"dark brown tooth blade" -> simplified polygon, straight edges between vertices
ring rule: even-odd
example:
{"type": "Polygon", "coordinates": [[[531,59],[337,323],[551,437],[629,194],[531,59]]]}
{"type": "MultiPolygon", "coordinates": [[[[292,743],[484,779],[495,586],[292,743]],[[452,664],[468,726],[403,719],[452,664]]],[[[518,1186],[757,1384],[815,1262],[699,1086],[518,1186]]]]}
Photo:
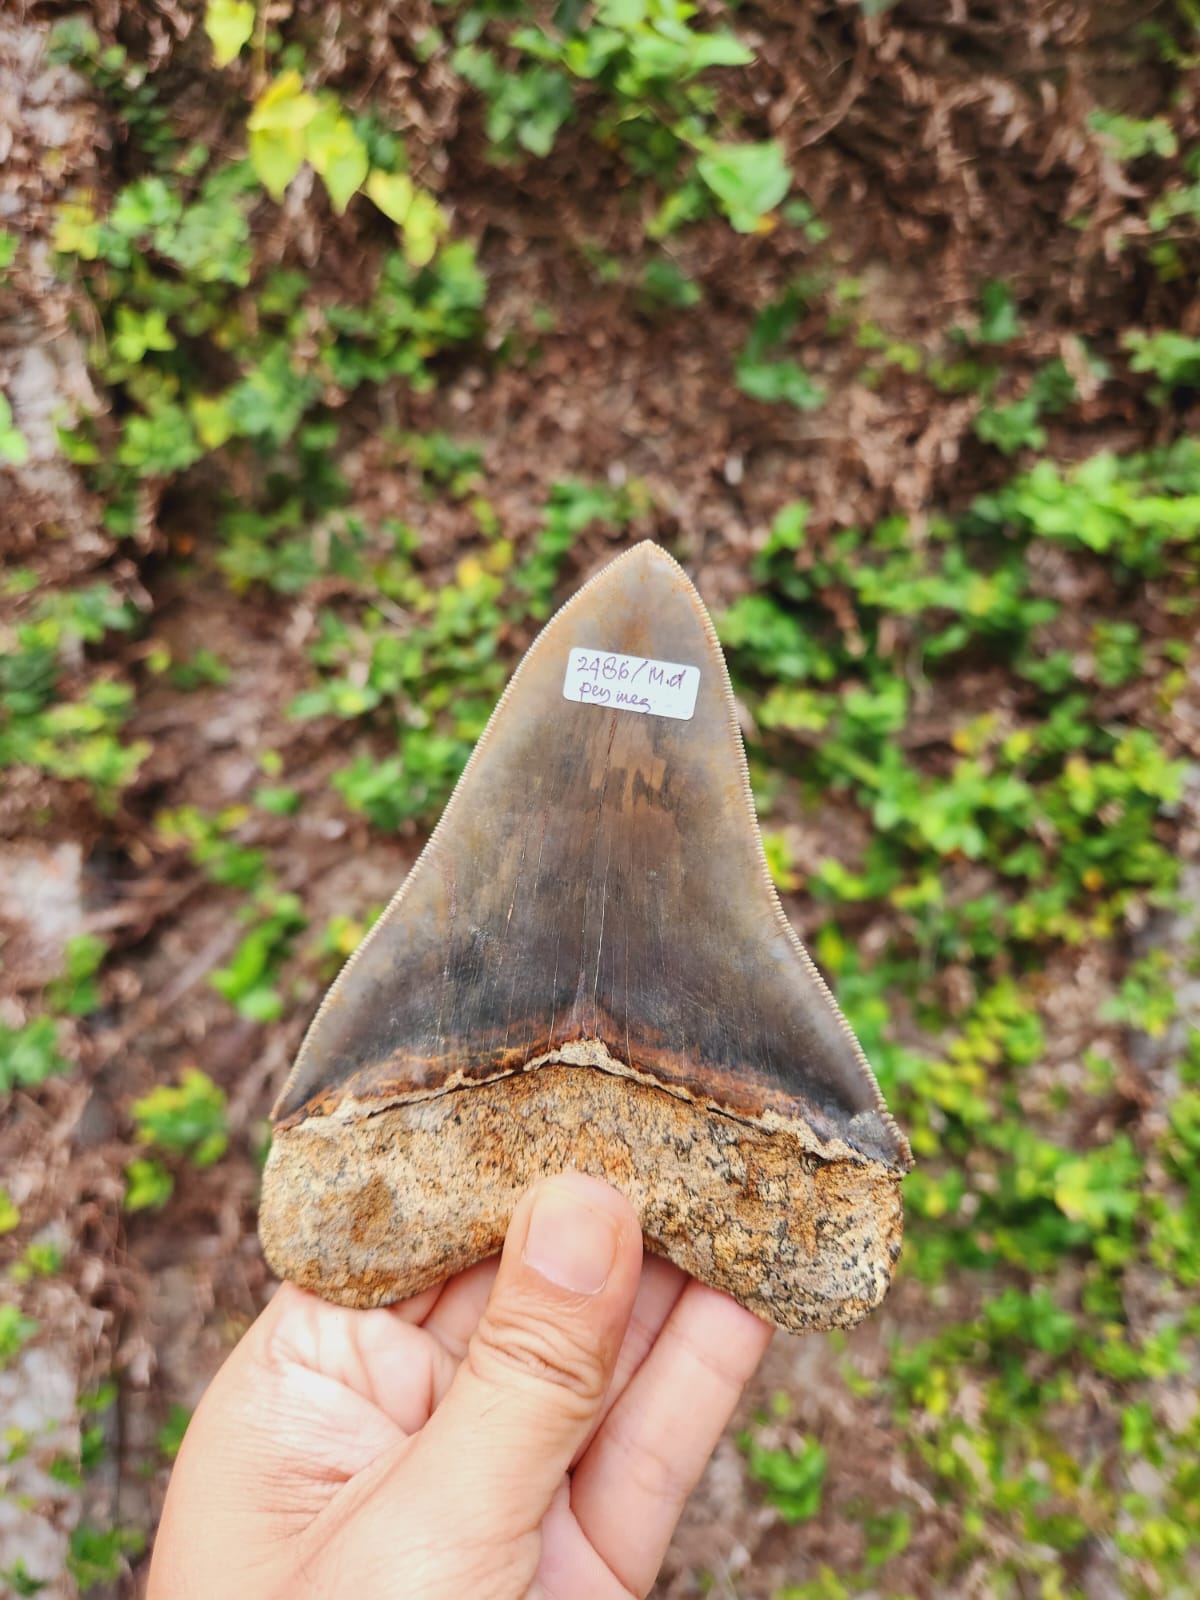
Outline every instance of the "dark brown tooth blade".
{"type": "Polygon", "coordinates": [[[772,1111],[804,1120],[819,1140],[837,1140],[899,1172],[911,1162],[861,1052],[785,920],[767,879],[722,655],[699,597],[677,563],[647,542],[614,561],[551,621],[527,656],[487,730],[426,852],[317,1017],[275,1112],[283,1126],[334,1108],[345,1098],[385,1105],[511,1072],[574,1041],[596,1039],[637,1074],[746,1118],[772,1111]],[[602,663],[571,678],[595,691],[589,704],[563,695],[571,650],[651,662],[623,681],[602,663]],[[694,672],[674,691],[670,681],[680,665],[700,671],[693,715],[661,715],[663,702],[677,710],[694,672]],[[616,697],[649,695],[649,713],[616,697]]]}

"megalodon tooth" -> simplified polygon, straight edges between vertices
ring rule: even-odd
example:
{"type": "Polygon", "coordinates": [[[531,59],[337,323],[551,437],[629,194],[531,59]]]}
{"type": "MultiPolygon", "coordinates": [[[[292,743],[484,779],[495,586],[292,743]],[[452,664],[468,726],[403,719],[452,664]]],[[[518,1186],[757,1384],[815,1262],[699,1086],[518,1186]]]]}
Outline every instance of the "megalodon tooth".
{"type": "Polygon", "coordinates": [[[763,857],[731,686],[715,631],[696,590],[675,560],[647,541],[612,561],[551,619],[516,670],[421,857],[320,1006],[277,1105],[260,1211],[260,1237],[274,1271],[333,1301],[365,1307],[407,1298],[498,1250],[519,1194],[540,1176],[573,1167],[613,1183],[635,1203],[649,1248],[791,1331],[854,1324],[884,1297],[903,1231],[900,1182],[912,1159],[855,1037],[782,911],[763,857]]]}

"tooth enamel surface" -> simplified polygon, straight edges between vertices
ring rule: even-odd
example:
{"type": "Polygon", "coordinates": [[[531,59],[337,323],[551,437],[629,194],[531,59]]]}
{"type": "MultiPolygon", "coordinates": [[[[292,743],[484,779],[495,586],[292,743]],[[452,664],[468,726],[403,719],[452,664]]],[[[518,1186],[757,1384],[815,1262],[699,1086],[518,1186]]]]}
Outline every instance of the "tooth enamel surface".
{"type": "Polygon", "coordinates": [[[363,1305],[406,1294],[497,1248],[517,1195],[539,1174],[573,1165],[613,1181],[635,1200],[652,1247],[786,1327],[854,1322],[884,1294],[900,1238],[899,1180],[912,1161],[857,1043],[783,914],[766,870],[725,663],[704,606],[681,568],[655,545],[641,544],[610,564],[552,619],[526,656],[479,743],[436,832],[401,890],[325,999],[275,1111],[276,1139],[265,1179],[261,1232],[274,1268],[329,1297],[363,1305]]]}

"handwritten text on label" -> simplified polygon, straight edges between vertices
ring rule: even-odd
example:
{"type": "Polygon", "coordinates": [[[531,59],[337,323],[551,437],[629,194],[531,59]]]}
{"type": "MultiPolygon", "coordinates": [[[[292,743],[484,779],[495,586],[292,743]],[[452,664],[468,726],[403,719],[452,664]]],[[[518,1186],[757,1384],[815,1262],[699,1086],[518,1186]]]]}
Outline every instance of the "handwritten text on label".
{"type": "Polygon", "coordinates": [[[688,720],[693,716],[700,680],[700,669],[695,666],[574,647],[569,654],[562,695],[568,700],[610,708],[688,720]]]}

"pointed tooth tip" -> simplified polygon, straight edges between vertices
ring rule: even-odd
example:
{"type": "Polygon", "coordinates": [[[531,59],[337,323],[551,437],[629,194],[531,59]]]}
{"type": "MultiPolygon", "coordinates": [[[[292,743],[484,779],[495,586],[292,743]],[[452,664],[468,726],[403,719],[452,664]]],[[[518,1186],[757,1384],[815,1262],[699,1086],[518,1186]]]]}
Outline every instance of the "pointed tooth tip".
{"type": "Polygon", "coordinates": [[[648,570],[656,569],[677,573],[683,570],[680,565],[665,549],[649,537],[635,543],[610,562],[608,566],[627,565],[635,566],[639,565],[648,570]]]}
{"type": "Polygon", "coordinates": [[[672,556],[659,544],[651,538],[645,538],[634,543],[630,548],[629,555],[641,554],[647,561],[657,561],[667,565],[674,566],[678,564],[672,556]]]}
{"type": "Polygon", "coordinates": [[[630,546],[598,568],[576,594],[576,599],[586,592],[594,592],[597,587],[605,590],[624,591],[630,598],[640,590],[644,599],[647,592],[664,596],[682,592],[697,600],[698,596],[691,578],[681,564],[665,549],[649,537],[630,546]]]}

